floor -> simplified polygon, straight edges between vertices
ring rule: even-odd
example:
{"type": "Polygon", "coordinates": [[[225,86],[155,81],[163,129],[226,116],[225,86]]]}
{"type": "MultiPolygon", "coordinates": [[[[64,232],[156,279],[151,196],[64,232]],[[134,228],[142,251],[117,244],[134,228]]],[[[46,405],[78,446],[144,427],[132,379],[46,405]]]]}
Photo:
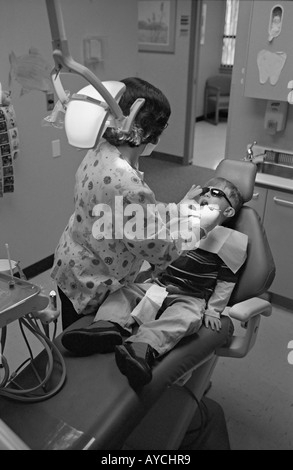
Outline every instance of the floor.
{"type": "Polygon", "coordinates": [[[227,358],[220,358],[214,372],[212,379],[212,386],[207,396],[213,399],[222,406],[226,418],[228,431],[232,450],[293,450],[293,365],[288,363],[288,342],[293,339],[292,319],[293,312],[274,307],[270,318],[262,317],[256,344],[246,357],[241,359],[227,358]]]}
{"type": "Polygon", "coordinates": [[[223,120],[216,125],[214,125],[206,121],[200,121],[195,124],[194,153],[193,164],[202,167],[213,169],[215,169],[218,163],[224,158],[225,154],[226,135],[227,125],[227,121],[223,120]]]}
{"type": "MultiPolygon", "coordinates": [[[[273,306],[273,313],[271,317],[262,319],[256,343],[248,355],[242,359],[220,358],[212,377],[212,385],[207,396],[221,405],[225,414],[230,441],[231,450],[293,450],[293,365],[289,363],[288,358],[289,351],[288,346],[289,342],[293,340],[292,312],[273,306]]],[[[224,155],[225,135],[226,130],[225,123],[220,122],[218,126],[203,122],[199,122],[196,126],[195,153],[196,160],[194,164],[205,167],[214,168],[224,155]],[[209,148],[202,142],[209,142],[209,148]]],[[[26,347],[16,322],[12,322],[8,327],[8,331],[5,352],[12,372],[23,361],[27,353],[26,347]]],[[[40,286],[46,295],[56,287],[49,276],[49,272],[45,272],[30,281],[40,286]]],[[[38,352],[40,347],[32,337],[31,344],[34,351],[38,352]]],[[[61,330],[59,317],[57,332],[61,330]]],[[[237,332],[240,327],[235,325],[237,332]]]]}

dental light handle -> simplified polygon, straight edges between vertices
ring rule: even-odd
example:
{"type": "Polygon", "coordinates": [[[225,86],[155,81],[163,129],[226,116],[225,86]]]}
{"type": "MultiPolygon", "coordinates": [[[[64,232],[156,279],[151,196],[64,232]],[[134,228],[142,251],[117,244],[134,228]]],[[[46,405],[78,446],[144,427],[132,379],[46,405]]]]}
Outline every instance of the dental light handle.
{"type": "Polygon", "coordinates": [[[67,103],[68,98],[62,85],[60,78],[60,73],[63,68],[64,71],[77,73],[87,80],[100,94],[109,106],[114,118],[121,122],[122,129],[127,132],[131,126],[133,118],[124,118],[121,108],[102,83],[89,69],[75,61],[70,55],[67,41],[61,8],[59,0],[46,0],[46,3],[50,26],[52,39],[53,55],[56,66],[52,72],[51,75],[54,87],[59,100],[63,105],[67,103]]]}
{"type": "Polygon", "coordinates": [[[107,104],[108,104],[113,115],[118,121],[122,121],[124,117],[121,109],[118,104],[102,83],[94,73],[84,66],[78,63],[69,54],[64,53],[64,46],[61,50],[56,48],[53,52],[55,63],[58,67],[53,69],[51,75],[54,87],[59,100],[64,105],[68,99],[60,79],[60,73],[61,69],[68,72],[72,72],[80,75],[96,89],[104,99],[107,104]]]}

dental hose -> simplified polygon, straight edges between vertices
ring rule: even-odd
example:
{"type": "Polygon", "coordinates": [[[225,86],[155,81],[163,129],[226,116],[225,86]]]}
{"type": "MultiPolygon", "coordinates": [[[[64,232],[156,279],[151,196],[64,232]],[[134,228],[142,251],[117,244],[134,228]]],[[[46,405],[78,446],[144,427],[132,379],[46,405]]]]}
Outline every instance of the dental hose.
{"type": "Polygon", "coordinates": [[[9,377],[9,368],[7,360],[3,354],[1,354],[2,367],[4,370],[4,376],[0,384],[0,396],[23,402],[33,403],[43,401],[48,399],[55,395],[62,387],[64,385],[66,378],[66,365],[61,353],[53,342],[41,331],[39,327],[35,325],[29,317],[27,316],[20,319],[21,324],[27,328],[42,344],[47,355],[47,361],[45,377],[41,380],[32,362],[34,374],[38,377],[39,382],[36,386],[26,389],[21,388],[21,386],[16,383],[14,373],[12,378],[9,377]],[[52,390],[46,391],[46,386],[53,372],[56,360],[57,358],[61,368],[61,375],[57,383],[52,390]],[[12,383],[16,388],[8,387],[8,383],[12,383]],[[39,393],[42,389],[42,394],[39,393]]]}

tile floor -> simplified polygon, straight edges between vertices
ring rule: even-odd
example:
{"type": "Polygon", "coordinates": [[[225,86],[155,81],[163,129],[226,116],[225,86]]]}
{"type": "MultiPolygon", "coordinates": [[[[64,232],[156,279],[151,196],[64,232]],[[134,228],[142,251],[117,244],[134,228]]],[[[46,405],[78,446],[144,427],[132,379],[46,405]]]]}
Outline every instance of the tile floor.
{"type": "Polygon", "coordinates": [[[293,339],[293,312],[273,306],[273,312],[270,318],[262,318],[256,343],[253,348],[246,357],[241,359],[227,358],[220,358],[213,374],[211,387],[208,396],[218,402],[222,407],[225,413],[232,450],[293,450],[293,365],[289,365],[288,358],[289,351],[288,346],[289,341],[293,339]]]}
{"type": "Polygon", "coordinates": [[[195,124],[194,153],[193,164],[198,166],[215,169],[217,165],[225,156],[226,135],[227,125],[227,121],[220,121],[217,126],[205,121],[200,121],[195,124]]]}

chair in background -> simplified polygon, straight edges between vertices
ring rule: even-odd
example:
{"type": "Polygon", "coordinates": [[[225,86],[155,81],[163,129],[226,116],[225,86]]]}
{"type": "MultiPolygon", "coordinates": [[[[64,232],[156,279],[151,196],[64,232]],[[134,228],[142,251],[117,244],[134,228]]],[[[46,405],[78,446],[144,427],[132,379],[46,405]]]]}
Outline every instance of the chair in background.
{"type": "Polygon", "coordinates": [[[231,76],[229,75],[224,74],[220,75],[216,75],[211,77],[206,80],[205,90],[204,105],[204,119],[207,121],[217,125],[219,121],[219,114],[221,110],[228,111],[230,98],[231,76]],[[213,119],[209,118],[212,113],[214,115],[213,119]]]}

